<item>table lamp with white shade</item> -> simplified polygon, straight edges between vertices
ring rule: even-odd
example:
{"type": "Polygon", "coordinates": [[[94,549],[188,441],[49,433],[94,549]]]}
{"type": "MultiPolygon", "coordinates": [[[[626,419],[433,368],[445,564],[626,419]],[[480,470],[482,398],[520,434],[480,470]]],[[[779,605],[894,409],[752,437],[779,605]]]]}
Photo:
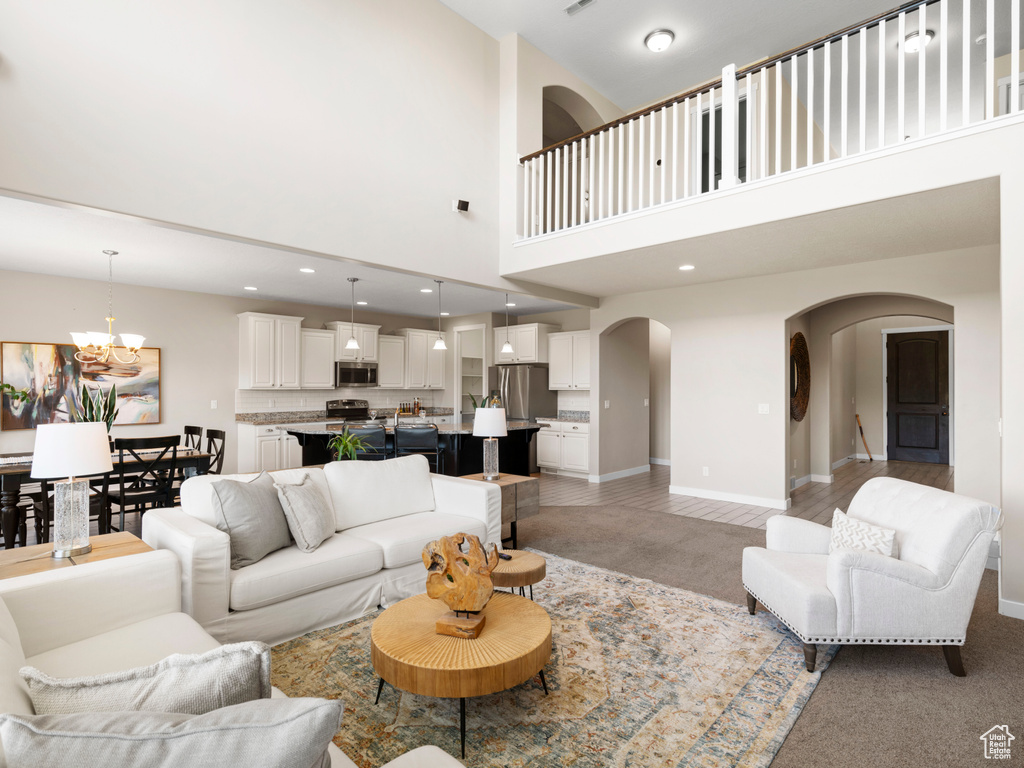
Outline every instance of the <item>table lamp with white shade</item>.
{"type": "Polygon", "coordinates": [[[113,470],[106,423],[101,422],[41,424],[36,429],[31,475],[35,479],[69,478],[65,481],[54,483],[53,558],[66,558],[92,551],[89,541],[89,485],[87,480],[76,480],[76,476],[85,476],[109,473],[113,470]]]}
{"type": "Polygon", "coordinates": [[[483,472],[485,480],[499,480],[498,461],[498,437],[503,437],[507,435],[505,408],[477,408],[474,421],[473,435],[485,437],[483,449],[483,472]]]}

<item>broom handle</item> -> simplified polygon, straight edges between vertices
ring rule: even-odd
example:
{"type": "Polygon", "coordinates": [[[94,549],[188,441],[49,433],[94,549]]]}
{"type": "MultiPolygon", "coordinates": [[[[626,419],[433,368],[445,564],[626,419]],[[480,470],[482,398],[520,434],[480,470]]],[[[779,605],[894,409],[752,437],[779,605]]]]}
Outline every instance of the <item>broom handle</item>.
{"type": "Polygon", "coordinates": [[[859,414],[855,414],[855,415],[862,440],[862,442],[869,457],[869,461],[873,461],[873,458],[866,442],[864,434],[863,429],[859,416],[859,414]]]}

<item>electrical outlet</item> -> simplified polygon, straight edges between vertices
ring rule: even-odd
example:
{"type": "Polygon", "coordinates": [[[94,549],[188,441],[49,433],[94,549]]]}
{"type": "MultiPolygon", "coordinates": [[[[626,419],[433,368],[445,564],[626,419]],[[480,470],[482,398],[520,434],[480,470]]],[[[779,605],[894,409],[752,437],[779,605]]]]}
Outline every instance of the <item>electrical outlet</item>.
{"type": "Polygon", "coordinates": [[[793,469],[797,469],[797,461],[795,458],[793,461],[793,469]]]}
{"type": "Polygon", "coordinates": [[[768,403],[759,403],[758,406],[758,415],[768,415],[770,411],[768,403]]]}
{"type": "Polygon", "coordinates": [[[268,407],[272,408],[275,407],[275,399],[269,399],[268,402],[268,407]]]}
{"type": "Polygon", "coordinates": [[[702,467],[702,476],[707,477],[709,476],[709,467],[702,467]]]}
{"type": "Polygon", "coordinates": [[[604,408],[606,409],[610,409],[610,400],[605,400],[604,403],[604,408]]]}
{"type": "Polygon", "coordinates": [[[300,398],[300,406],[305,406],[306,404],[306,399],[304,398],[300,398]]]}
{"type": "Polygon", "coordinates": [[[218,401],[216,400],[211,400],[210,403],[210,408],[215,411],[218,407],[218,401]]]}
{"type": "Polygon", "coordinates": [[[644,398],[644,407],[649,407],[649,398],[644,398]]]}

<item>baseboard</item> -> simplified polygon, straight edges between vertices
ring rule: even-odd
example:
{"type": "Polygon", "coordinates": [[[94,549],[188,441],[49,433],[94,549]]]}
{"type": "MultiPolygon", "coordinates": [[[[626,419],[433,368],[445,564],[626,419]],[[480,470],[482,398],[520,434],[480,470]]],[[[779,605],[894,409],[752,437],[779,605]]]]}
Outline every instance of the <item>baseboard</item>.
{"type": "Polygon", "coordinates": [[[596,483],[606,482],[627,477],[650,472],[650,464],[648,464],[628,469],[600,475],[590,475],[588,478],[589,482],[596,483]]]}
{"type": "Polygon", "coordinates": [[[833,471],[855,460],[856,456],[855,455],[851,455],[832,463],[831,468],[833,471]]]}
{"type": "Polygon", "coordinates": [[[1024,603],[1016,601],[1000,598],[998,602],[998,612],[1002,615],[1018,619],[1024,620],[1024,603]]]}
{"type": "Polygon", "coordinates": [[[589,482],[595,482],[588,473],[554,468],[541,467],[539,470],[542,474],[550,474],[560,476],[586,480],[589,482]]]}
{"type": "Polygon", "coordinates": [[[862,454],[860,453],[856,453],[850,458],[854,460],[871,461],[886,461],[886,457],[879,455],[870,455],[866,453],[862,454]]]}
{"type": "Polygon", "coordinates": [[[791,490],[794,490],[803,486],[807,484],[812,481],[812,475],[806,475],[800,478],[795,478],[791,477],[791,490]]]}
{"type": "Polygon", "coordinates": [[[834,481],[833,475],[821,475],[812,473],[810,476],[811,482],[823,483],[830,484],[834,481]]]}
{"type": "Polygon", "coordinates": [[[665,459],[650,457],[649,459],[649,463],[659,465],[671,466],[671,462],[669,459],[665,459]]]}
{"type": "Polygon", "coordinates": [[[778,499],[715,491],[706,489],[677,486],[672,485],[669,489],[670,494],[691,496],[699,498],[760,506],[781,510],[786,510],[790,508],[791,503],[790,499],[778,499]]]}

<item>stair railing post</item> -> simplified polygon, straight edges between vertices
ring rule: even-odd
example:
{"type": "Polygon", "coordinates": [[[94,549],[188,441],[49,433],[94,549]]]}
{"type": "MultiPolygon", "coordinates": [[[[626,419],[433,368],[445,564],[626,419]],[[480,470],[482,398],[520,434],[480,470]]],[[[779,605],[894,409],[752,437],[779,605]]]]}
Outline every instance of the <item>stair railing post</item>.
{"type": "Polygon", "coordinates": [[[738,126],[739,117],[736,69],[735,64],[730,64],[722,69],[722,103],[721,108],[722,172],[719,188],[724,189],[734,187],[738,182],[738,126]]]}

